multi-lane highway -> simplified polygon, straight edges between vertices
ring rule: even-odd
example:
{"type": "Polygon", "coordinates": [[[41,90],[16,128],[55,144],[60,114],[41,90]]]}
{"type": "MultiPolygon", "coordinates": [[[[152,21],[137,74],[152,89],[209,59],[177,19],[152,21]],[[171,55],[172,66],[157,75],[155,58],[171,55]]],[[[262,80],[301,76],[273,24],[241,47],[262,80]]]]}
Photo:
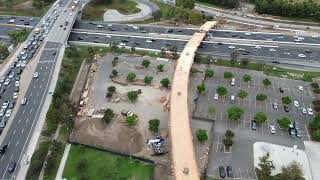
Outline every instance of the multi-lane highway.
{"type": "Polygon", "coordinates": [[[31,17],[17,16],[0,16],[0,24],[5,24],[9,26],[13,26],[30,27],[34,27],[38,22],[39,18],[35,17],[31,17]]]}
{"type": "MultiPolygon", "coordinates": [[[[28,163],[35,149],[45,117],[47,111],[51,100],[51,93],[54,89],[58,74],[64,50],[65,44],[73,23],[80,8],[72,9],[73,1],[65,0],[60,0],[55,2],[49,10],[43,17],[36,27],[40,29],[32,35],[26,42],[22,44],[23,49],[18,53],[18,57],[13,57],[11,69],[6,72],[4,77],[5,81],[10,81],[7,86],[2,84],[0,91],[6,90],[1,96],[0,104],[7,102],[11,103],[15,102],[18,109],[14,109],[11,117],[4,115],[1,121],[6,125],[1,135],[1,146],[7,145],[6,152],[1,155],[0,164],[0,179],[24,179],[29,164],[28,163]],[[17,164],[14,172],[8,172],[13,163],[17,164]],[[25,90],[17,92],[17,87],[25,90]],[[18,97],[13,95],[16,90],[18,97]],[[20,100],[27,101],[26,105],[20,100]],[[23,71],[22,75],[17,72],[23,71]]],[[[1,110],[6,113],[12,109],[3,105],[1,110]]],[[[79,6],[83,3],[80,0],[79,6]]]]}

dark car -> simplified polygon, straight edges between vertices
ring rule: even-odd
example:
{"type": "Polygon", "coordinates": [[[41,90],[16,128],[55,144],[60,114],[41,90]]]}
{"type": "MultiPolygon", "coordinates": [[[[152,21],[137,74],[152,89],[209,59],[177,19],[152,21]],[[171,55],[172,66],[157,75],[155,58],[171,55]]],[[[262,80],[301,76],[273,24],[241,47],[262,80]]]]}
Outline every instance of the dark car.
{"type": "Polygon", "coordinates": [[[291,109],[287,106],[284,106],[284,110],[285,112],[289,112],[290,110],[291,109]]]}
{"type": "Polygon", "coordinates": [[[0,146],[0,153],[3,154],[5,153],[6,149],[8,146],[7,144],[4,144],[0,146]]]}
{"type": "Polygon", "coordinates": [[[56,53],[58,52],[54,51],[53,50],[52,55],[56,55],[56,53]]]}
{"type": "Polygon", "coordinates": [[[24,25],[30,25],[30,22],[24,22],[24,25]]]}
{"type": "Polygon", "coordinates": [[[0,95],[3,95],[6,91],[5,87],[4,90],[3,88],[0,92],[0,95]]]}
{"type": "Polygon", "coordinates": [[[9,103],[8,108],[8,109],[12,109],[15,105],[15,101],[13,101],[9,103]]]}
{"type": "Polygon", "coordinates": [[[19,92],[19,87],[17,85],[15,88],[15,92],[19,92]]]}
{"type": "Polygon", "coordinates": [[[284,93],[284,91],[282,87],[279,87],[279,89],[280,93],[284,93]]]}
{"type": "Polygon", "coordinates": [[[225,178],[226,177],[225,168],[223,166],[219,166],[219,174],[221,178],[225,178]]]}
{"type": "Polygon", "coordinates": [[[8,172],[10,173],[14,172],[14,171],[16,167],[16,163],[12,162],[11,162],[8,167],[8,172]]]}
{"type": "Polygon", "coordinates": [[[168,28],[167,33],[172,33],[173,31],[173,29],[169,29],[168,28]]]}
{"type": "Polygon", "coordinates": [[[301,129],[295,129],[295,133],[296,137],[301,138],[302,137],[302,133],[301,129]]]}
{"type": "Polygon", "coordinates": [[[227,172],[227,176],[229,177],[233,177],[233,168],[231,166],[227,166],[226,170],[227,172]]]}
{"type": "Polygon", "coordinates": [[[84,40],[84,38],[82,37],[78,37],[78,40],[84,40]]]}
{"type": "Polygon", "coordinates": [[[294,129],[300,129],[299,124],[297,121],[294,121],[293,124],[294,129]]]}
{"type": "Polygon", "coordinates": [[[19,70],[18,68],[16,73],[18,74],[22,73],[22,69],[19,68],[19,70]]]}
{"type": "Polygon", "coordinates": [[[127,39],[122,39],[122,42],[129,42],[129,40],[127,39]]]}
{"type": "Polygon", "coordinates": [[[255,131],[257,130],[257,122],[255,121],[251,121],[251,129],[255,131]]]}

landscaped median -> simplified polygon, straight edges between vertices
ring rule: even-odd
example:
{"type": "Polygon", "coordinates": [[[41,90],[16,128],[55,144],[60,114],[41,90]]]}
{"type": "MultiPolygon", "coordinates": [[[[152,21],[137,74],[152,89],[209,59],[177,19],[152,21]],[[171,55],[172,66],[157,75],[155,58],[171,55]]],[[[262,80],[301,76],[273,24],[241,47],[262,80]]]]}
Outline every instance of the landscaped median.
{"type": "Polygon", "coordinates": [[[72,144],[67,160],[63,174],[63,178],[70,179],[128,179],[147,180],[152,179],[154,166],[150,163],[143,162],[133,158],[117,155],[94,148],[87,147],[82,145],[76,145],[72,144]]]}

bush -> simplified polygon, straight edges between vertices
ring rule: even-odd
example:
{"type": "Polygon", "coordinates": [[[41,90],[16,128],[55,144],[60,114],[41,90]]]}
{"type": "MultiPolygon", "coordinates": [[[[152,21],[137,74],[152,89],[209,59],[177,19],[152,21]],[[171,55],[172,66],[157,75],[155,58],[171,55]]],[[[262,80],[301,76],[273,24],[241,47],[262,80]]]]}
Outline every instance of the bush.
{"type": "Polygon", "coordinates": [[[164,66],[165,65],[161,64],[157,66],[157,70],[160,72],[163,72],[164,70],[164,66]]]}
{"type": "Polygon", "coordinates": [[[168,78],[165,78],[163,79],[159,82],[163,85],[161,86],[164,87],[168,88],[169,86],[170,81],[169,80],[168,78]]]}
{"type": "Polygon", "coordinates": [[[317,89],[313,89],[313,93],[318,94],[320,94],[320,89],[319,88],[317,89]]]}
{"type": "Polygon", "coordinates": [[[246,68],[249,64],[250,63],[249,59],[242,59],[240,62],[241,67],[246,68]]]}
{"type": "Polygon", "coordinates": [[[243,81],[246,82],[250,82],[251,80],[251,76],[247,74],[246,73],[243,77],[243,81]]]}
{"type": "Polygon", "coordinates": [[[256,95],[256,100],[261,101],[263,101],[267,99],[267,95],[261,93],[256,95]]]}
{"type": "Polygon", "coordinates": [[[288,105],[292,103],[292,101],[290,97],[288,96],[284,96],[286,97],[282,97],[282,99],[281,99],[283,104],[288,105]]]}
{"type": "Polygon", "coordinates": [[[238,93],[238,97],[240,97],[242,99],[246,98],[248,94],[246,91],[242,90],[241,89],[238,93]]]}
{"type": "Polygon", "coordinates": [[[215,114],[216,110],[214,106],[210,105],[208,107],[208,114],[211,115],[215,114]]]}
{"type": "Polygon", "coordinates": [[[233,76],[234,75],[230,72],[224,72],[224,78],[227,79],[231,79],[233,76]]]}
{"type": "Polygon", "coordinates": [[[312,88],[317,89],[319,89],[320,88],[318,83],[316,82],[314,82],[310,84],[312,88]]]}
{"type": "Polygon", "coordinates": [[[202,83],[202,84],[197,86],[198,93],[200,94],[206,90],[206,86],[202,83]]]}
{"type": "Polygon", "coordinates": [[[135,91],[129,91],[127,94],[128,99],[132,102],[135,102],[136,101],[138,97],[138,93],[135,91]]]}
{"type": "Polygon", "coordinates": [[[150,61],[148,60],[143,60],[142,65],[146,68],[148,68],[150,64],[150,61]]]}
{"type": "Polygon", "coordinates": [[[208,137],[206,130],[202,129],[197,129],[196,133],[197,139],[201,142],[205,141],[209,138],[208,137]]]}
{"type": "Polygon", "coordinates": [[[115,114],[114,113],[112,109],[108,108],[107,108],[102,119],[104,123],[105,121],[106,124],[110,123],[115,114]]]}
{"type": "Polygon", "coordinates": [[[223,144],[228,148],[232,146],[233,144],[233,140],[230,138],[224,138],[223,140],[223,144]]]}
{"type": "Polygon", "coordinates": [[[127,75],[127,80],[131,82],[135,80],[136,78],[136,74],[132,72],[129,72],[127,75]]]}
{"type": "Polygon", "coordinates": [[[218,89],[217,87],[216,91],[219,96],[223,96],[227,95],[227,89],[223,86],[218,86],[218,89]]]}
{"type": "Polygon", "coordinates": [[[151,83],[153,79],[153,77],[149,76],[145,76],[144,79],[144,83],[147,84],[151,84],[151,83]]]}
{"type": "Polygon", "coordinates": [[[312,138],[317,141],[320,141],[320,129],[317,130],[312,133],[312,138]]]}
{"type": "Polygon", "coordinates": [[[109,91],[107,92],[114,93],[116,91],[116,87],[114,86],[109,86],[107,90],[109,91]]]}
{"type": "Polygon", "coordinates": [[[318,106],[314,106],[314,109],[316,112],[320,112],[320,105],[316,105],[318,106]]]}
{"type": "Polygon", "coordinates": [[[112,62],[112,66],[115,67],[118,63],[119,62],[118,57],[114,57],[114,58],[112,62]]]}
{"type": "Polygon", "coordinates": [[[272,84],[270,80],[266,78],[266,79],[263,80],[264,87],[265,86],[270,86],[272,84]]]}
{"type": "Polygon", "coordinates": [[[214,71],[209,69],[206,69],[205,72],[205,78],[210,78],[214,76],[214,71]]]}
{"type": "Polygon", "coordinates": [[[313,100],[312,103],[314,106],[320,105],[320,100],[318,98],[317,100],[313,100]]]}
{"type": "Polygon", "coordinates": [[[115,78],[118,74],[118,71],[114,69],[112,70],[112,74],[115,78]]]}
{"type": "Polygon", "coordinates": [[[231,107],[227,110],[228,116],[229,119],[235,121],[240,119],[244,113],[244,110],[236,106],[233,106],[231,107]]]}
{"type": "Polygon", "coordinates": [[[152,119],[150,120],[149,121],[149,130],[153,132],[158,132],[159,130],[159,126],[160,122],[159,119],[152,119]]]}
{"type": "Polygon", "coordinates": [[[134,114],[132,116],[128,116],[126,117],[126,121],[129,126],[132,126],[136,124],[138,120],[138,116],[134,114]]]}
{"type": "Polygon", "coordinates": [[[230,131],[232,130],[227,130],[225,133],[225,137],[233,138],[234,136],[234,132],[230,131]]]}
{"type": "Polygon", "coordinates": [[[257,112],[255,115],[254,120],[259,124],[265,123],[267,121],[267,117],[266,113],[262,112],[257,112]]]}

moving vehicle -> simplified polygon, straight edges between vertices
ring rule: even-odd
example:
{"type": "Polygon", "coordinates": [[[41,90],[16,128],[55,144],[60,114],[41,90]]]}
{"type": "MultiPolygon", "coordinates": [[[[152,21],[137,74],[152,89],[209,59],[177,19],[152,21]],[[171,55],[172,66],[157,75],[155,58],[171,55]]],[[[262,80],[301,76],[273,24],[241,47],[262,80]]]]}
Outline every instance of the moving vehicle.
{"type": "Polygon", "coordinates": [[[8,146],[7,144],[4,144],[0,146],[0,153],[3,154],[5,153],[6,149],[8,146]]]}
{"type": "Polygon", "coordinates": [[[16,167],[16,163],[12,162],[11,162],[8,167],[8,171],[9,173],[13,173],[16,167]]]}
{"type": "Polygon", "coordinates": [[[25,98],[24,97],[21,101],[21,105],[23,105],[27,104],[27,99],[25,98]]]}

